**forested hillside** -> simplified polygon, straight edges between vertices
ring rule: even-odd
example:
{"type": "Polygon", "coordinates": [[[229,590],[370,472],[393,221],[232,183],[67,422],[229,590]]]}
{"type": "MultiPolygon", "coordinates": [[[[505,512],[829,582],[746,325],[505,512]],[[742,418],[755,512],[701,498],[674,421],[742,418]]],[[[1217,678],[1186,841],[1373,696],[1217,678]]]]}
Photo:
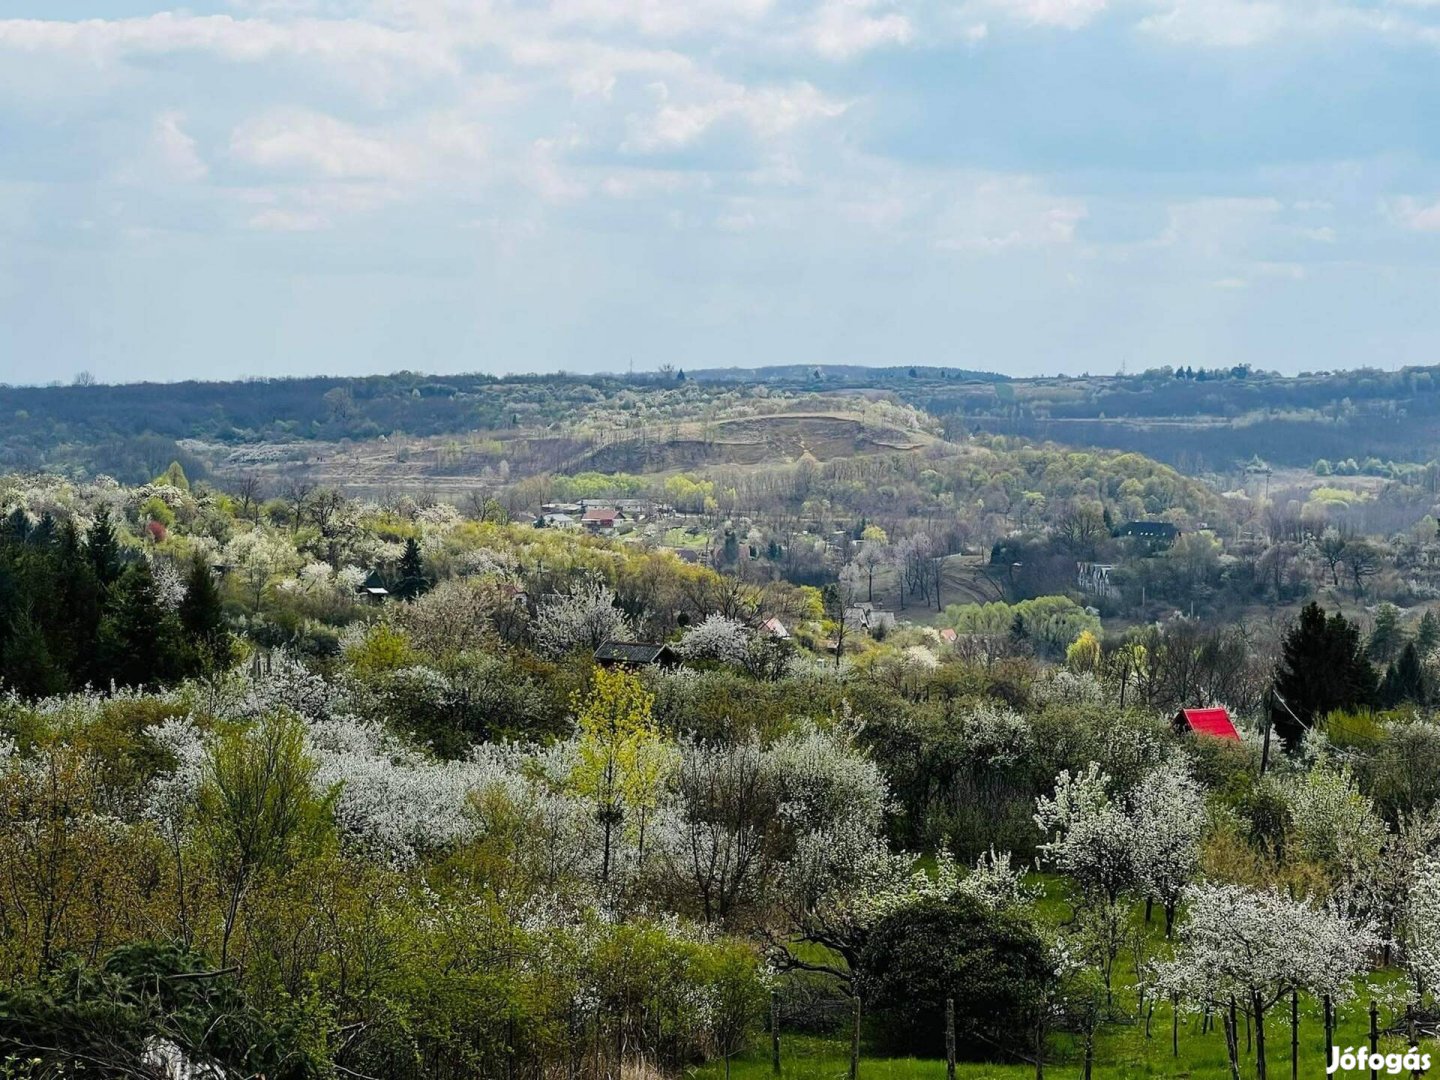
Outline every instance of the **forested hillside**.
{"type": "Polygon", "coordinates": [[[584,457],[620,442],[633,454],[635,442],[650,448],[672,442],[705,444],[718,421],[784,412],[864,413],[861,403],[889,402],[929,414],[934,433],[957,442],[977,431],[1143,453],[1194,473],[1232,474],[1257,460],[1275,467],[1311,467],[1316,461],[1375,460],[1376,468],[1425,464],[1439,456],[1440,381],[1435,368],[1312,373],[1288,378],[1244,368],[1163,367],[1131,375],[1013,379],[969,370],[927,367],[867,368],[823,365],[599,376],[394,375],[180,383],[28,387],[0,386],[0,414],[8,419],[0,444],[0,468],[105,473],[140,483],[178,457],[192,474],[249,457],[294,463],[345,456],[353,445],[384,438],[392,451],[412,439],[440,453],[424,474],[474,473],[503,462],[523,473],[573,470],[584,457]]]}

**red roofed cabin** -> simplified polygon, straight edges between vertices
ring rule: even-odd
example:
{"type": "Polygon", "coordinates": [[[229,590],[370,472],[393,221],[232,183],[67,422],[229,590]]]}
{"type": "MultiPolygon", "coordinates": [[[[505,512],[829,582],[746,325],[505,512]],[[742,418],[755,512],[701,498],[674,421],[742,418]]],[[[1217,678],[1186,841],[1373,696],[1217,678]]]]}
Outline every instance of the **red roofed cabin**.
{"type": "Polygon", "coordinates": [[[1204,708],[1202,709],[1182,709],[1175,717],[1173,722],[1178,732],[1188,732],[1241,742],[1241,738],[1225,708],[1204,708]]]}

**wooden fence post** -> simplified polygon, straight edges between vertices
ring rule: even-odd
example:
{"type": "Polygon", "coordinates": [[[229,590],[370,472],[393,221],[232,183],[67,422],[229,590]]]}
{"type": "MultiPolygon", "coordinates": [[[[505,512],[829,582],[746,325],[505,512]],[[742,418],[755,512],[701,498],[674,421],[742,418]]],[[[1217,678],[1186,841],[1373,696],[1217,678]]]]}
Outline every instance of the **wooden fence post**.
{"type": "Polygon", "coordinates": [[[947,998],[945,1012],[945,1036],[947,1071],[947,1080],[955,1080],[956,1064],[955,1013],[953,998],[947,998]]]}
{"type": "Polygon", "coordinates": [[[1375,1001],[1371,998],[1369,1010],[1370,1029],[1369,1036],[1372,1059],[1371,1080],[1378,1080],[1378,1070],[1373,1063],[1378,1052],[1378,1007],[1375,1001]]]}
{"type": "Polygon", "coordinates": [[[1324,1060],[1327,1067],[1330,1062],[1334,1036],[1334,1010],[1333,1001],[1330,995],[1326,994],[1323,998],[1323,1003],[1325,1034],[1324,1060]]]}
{"type": "Polygon", "coordinates": [[[858,1080],[859,1070],[861,1023],[861,1003],[860,998],[857,993],[852,999],[853,1003],[853,1021],[849,1076],[850,1080],[858,1080]]]}
{"type": "MultiPolygon", "coordinates": [[[[1299,1041],[1298,1032],[1299,1024],[1298,1001],[1298,990],[1292,990],[1291,1011],[1291,1048],[1292,1080],[1298,1080],[1298,1051],[1299,1041]]],[[[1326,1060],[1328,1066],[1328,1054],[1326,1060]]]]}
{"type": "Polygon", "coordinates": [[[772,1064],[772,1070],[775,1075],[779,1075],[781,1071],[779,1015],[779,996],[778,991],[771,991],[770,1013],[772,1064]]]}

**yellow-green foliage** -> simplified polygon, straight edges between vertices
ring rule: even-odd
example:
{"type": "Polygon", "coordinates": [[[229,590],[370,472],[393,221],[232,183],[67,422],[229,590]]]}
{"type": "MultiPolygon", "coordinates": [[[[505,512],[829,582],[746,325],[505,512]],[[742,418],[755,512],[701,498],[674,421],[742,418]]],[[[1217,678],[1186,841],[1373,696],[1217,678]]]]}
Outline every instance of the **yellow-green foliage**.
{"type": "Polygon", "coordinates": [[[385,674],[417,663],[417,657],[404,631],[386,622],[378,622],[369,628],[361,640],[350,646],[346,651],[346,655],[357,674],[363,677],[385,674]]]}

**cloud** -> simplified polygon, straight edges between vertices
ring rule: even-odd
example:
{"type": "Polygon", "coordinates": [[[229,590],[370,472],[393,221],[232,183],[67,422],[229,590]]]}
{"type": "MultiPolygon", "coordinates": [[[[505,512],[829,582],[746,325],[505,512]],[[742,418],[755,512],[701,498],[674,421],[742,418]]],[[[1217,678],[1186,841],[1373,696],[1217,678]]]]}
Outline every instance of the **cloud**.
{"type": "Polygon", "coordinates": [[[334,180],[382,180],[411,184],[476,164],[483,159],[484,138],[477,126],[458,116],[433,116],[406,128],[368,129],[324,114],[298,109],[279,109],[247,120],[232,132],[229,151],[234,159],[261,170],[334,180]]]}
{"type": "Polygon", "coordinates": [[[333,179],[410,179],[421,166],[402,143],[366,133],[355,126],[329,116],[297,110],[286,110],[269,113],[246,122],[233,133],[230,146],[232,156],[259,169],[314,174],[333,179]]]}
{"type": "Polygon", "coordinates": [[[261,231],[280,232],[311,232],[329,228],[332,223],[326,216],[315,211],[293,210],[274,208],[257,212],[248,219],[249,228],[261,231]]]}
{"type": "Polygon", "coordinates": [[[0,51],[59,56],[95,67],[150,56],[191,53],[209,55],[236,64],[253,64],[285,58],[342,71],[355,78],[394,78],[400,70],[416,74],[458,75],[463,67],[451,43],[437,35],[394,28],[362,20],[299,18],[285,21],[217,15],[203,16],[164,12],[142,17],[75,21],[28,19],[0,20],[0,51]]]}
{"type": "Polygon", "coordinates": [[[1250,0],[1178,0],[1168,10],[1143,17],[1138,25],[1142,32],[1175,44],[1189,44],[1226,48],[1244,48],[1254,46],[1280,35],[1290,23],[1292,17],[1283,4],[1250,0]]]}
{"type": "Polygon", "coordinates": [[[1035,26],[1077,29],[1085,25],[1107,9],[1107,0],[987,0],[984,6],[1000,14],[1018,22],[1035,26]]]}
{"type": "Polygon", "coordinates": [[[879,11],[873,0],[828,0],[820,5],[804,36],[815,52],[831,60],[843,61],[880,47],[909,44],[915,35],[911,21],[906,15],[893,11],[879,11]]]}
{"type": "Polygon", "coordinates": [[[991,252],[1072,244],[1079,224],[1089,213],[1082,199],[1053,194],[1035,177],[1006,175],[978,175],[954,181],[937,198],[940,208],[930,229],[935,247],[945,250],[991,252]]]}
{"type": "Polygon", "coordinates": [[[1440,232],[1440,201],[1419,200],[1412,197],[1401,197],[1389,201],[1385,207],[1392,219],[1407,229],[1419,232],[1440,232]]]}
{"type": "Polygon", "coordinates": [[[704,100],[670,103],[668,86],[657,84],[655,90],[663,102],[650,116],[631,116],[630,135],[623,148],[636,152],[647,153],[679,149],[692,145],[713,128],[727,122],[737,122],[761,139],[775,138],[812,121],[835,118],[846,112],[846,104],[828,97],[807,81],[788,86],[751,88],[730,82],[711,86],[704,100]]]}

